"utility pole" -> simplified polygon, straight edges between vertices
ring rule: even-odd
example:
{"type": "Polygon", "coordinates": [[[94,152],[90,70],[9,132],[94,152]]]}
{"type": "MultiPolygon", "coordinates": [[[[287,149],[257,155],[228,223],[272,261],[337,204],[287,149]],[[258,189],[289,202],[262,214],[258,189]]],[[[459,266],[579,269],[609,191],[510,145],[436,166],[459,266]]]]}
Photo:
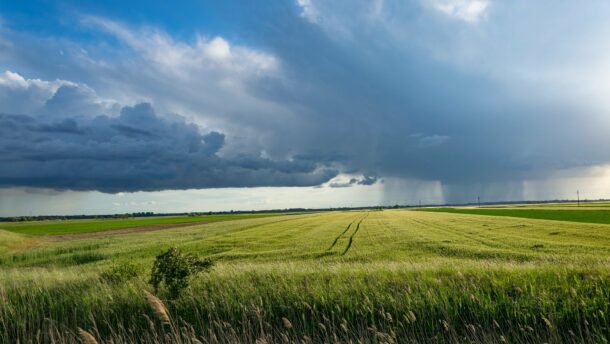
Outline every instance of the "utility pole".
{"type": "Polygon", "coordinates": [[[577,204],[578,208],[580,205],[579,194],[579,190],[577,190],[577,204]]]}
{"type": "Polygon", "coordinates": [[[477,202],[479,209],[480,207],[480,196],[477,196],[477,202]]]}

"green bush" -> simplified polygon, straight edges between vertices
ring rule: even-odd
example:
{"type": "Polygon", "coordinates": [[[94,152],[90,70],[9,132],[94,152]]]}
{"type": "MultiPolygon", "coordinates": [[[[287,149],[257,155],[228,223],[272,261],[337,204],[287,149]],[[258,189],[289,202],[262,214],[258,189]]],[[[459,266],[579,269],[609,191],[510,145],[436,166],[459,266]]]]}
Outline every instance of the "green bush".
{"type": "Polygon", "coordinates": [[[118,283],[123,282],[138,276],[139,269],[135,264],[129,263],[122,264],[117,264],[112,266],[107,270],[101,273],[100,278],[104,281],[111,283],[118,283]]]}
{"type": "Polygon", "coordinates": [[[183,289],[188,287],[190,277],[195,274],[210,269],[213,263],[209,258],[202,259],[192,254],[184,254],[174,247],[157,256],[152,268],[151,275],[149,283],[153,286],[156,294],[163,282],[170,298],[177,298],[183,289]]]}

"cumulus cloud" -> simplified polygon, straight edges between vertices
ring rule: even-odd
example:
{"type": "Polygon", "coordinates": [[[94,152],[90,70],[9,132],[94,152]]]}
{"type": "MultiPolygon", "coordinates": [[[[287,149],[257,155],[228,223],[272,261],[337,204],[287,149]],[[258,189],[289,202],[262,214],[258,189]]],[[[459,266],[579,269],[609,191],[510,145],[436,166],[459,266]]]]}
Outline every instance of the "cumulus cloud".
{"type": "Polygon", "coordinates": [[[110,114],[117,113],[117,103],[100,98],[92,89],[85,85],[63,80],[48,81],[37,79],[27,79],[17,73],[7,70],[0,74],[0,112],[18,114],[43,114],[52,115],[58,112],[71,115],[82,114],[91,115],[110,114]]]}
{"type": "MultiPolygon", "coordinates": [[[[46,114],[0,114],[0,160],[3,167],[0,171],[0,187],[36,187],[78,190],[97,190],[105,192],[223,187],[276,186],[307,186],[320,184],[335,176],[336,170],[311,160],[295,159],[279,161],[245,154],[225,159],[217,154],[225,144],[225,135],[217,131],[201,132],[201,128],[177,115],[157,115],[150,104],[144,103],[122,107],[118,116],[94,115],[79,115],[79,111],[96,109],[97,99],[90,89],[84,88],[85,94],[79,91],[83,89],[72,84],[58,87],[53,95],[45,102],[40,102],[45,111],[68,111],[64,116],[60,113],[46,114]]],[[[19,87],[28,87],[24,79],[13,73],[4,73],[16,80],[19,87]]],[[[3,84],[0,88],[0,95],[12,86],[3,84]]]]}
{"type": "MultiPolygon", "coordinates": [[[[255,154],[262,151],[285,123],[295,119],[293,110],[277,102],[256,95],[265,87],[267,80],[280,78],[282,67],[279,59],[272,53],[233,43],[223,37],[196,34],[192,40],[178,40],[162,30],[151,27],[133,27],[100,17],[86,16],[80,20],[85,29],[92,30],[110,41],[118,42],[119,47],[114,47],[121,58],[117,60],[108,61],[106,57],[89,54],[86,59],[78,59],[92,80],[100,82],[95,88],[124,103],[139,101],[152,102],[159,111],[178,113],[199,124],[222,129],[226,135],[231,136],[223,150],[223,154],[255,154]],[[104,75],[102,83],[97,75],[104,75]]],[[[274,158],[285,159],[300,152],[283,152],[274,158]]]]}
{"type": "Polygon", "coordinates": [[[9,71],[4,71],[0,76],[0,86],[2,90],[0,93],[0,111],[11,113],[28,113],[36,111],[40,111],[46,101],[56,92],[58,88],[65,85],[70,87],[71,83],[63,80],[50,81],[45,81],[37,79],[26,79],[17,73],[9,71]]]}

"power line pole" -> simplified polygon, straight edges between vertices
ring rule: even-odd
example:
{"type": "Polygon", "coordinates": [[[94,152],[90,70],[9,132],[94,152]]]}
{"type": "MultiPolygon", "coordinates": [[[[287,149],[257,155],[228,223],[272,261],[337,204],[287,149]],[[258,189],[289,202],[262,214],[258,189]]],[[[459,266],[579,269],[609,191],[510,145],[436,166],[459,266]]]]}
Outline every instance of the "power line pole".
{"type": "Polygon", "coordinates": [[[579,191],[578,189],[577,191],[577,206],[579,207],[580,206],[579,191]]]}
{"type": "Polygon", "coordinates": [[[477,202],[479,209],[480,207],[480,196],[477,196],[477,202]]]}

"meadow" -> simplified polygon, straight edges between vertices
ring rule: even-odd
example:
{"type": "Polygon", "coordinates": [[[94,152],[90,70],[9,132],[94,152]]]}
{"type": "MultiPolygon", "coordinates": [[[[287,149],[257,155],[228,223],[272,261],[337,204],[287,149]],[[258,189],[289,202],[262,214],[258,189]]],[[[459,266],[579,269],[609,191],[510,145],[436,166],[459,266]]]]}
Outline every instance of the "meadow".
{"type": "MultiPolygon", "coordinates": [[[[95,237],[46,235],[43,226],[30,234],[0,223],[0,343],[78,343],[93,339],[100,343],[236,343],[471,343],[607,343],[610,337],[610,224],[591,223],[445,211],[394,210],[326,212],[232,219],[178,228],[120,234],[110,231],[95,237]],[[157,293],[161,306],[147,298],[145,291],[153,291],[148,281],[155,256],[171,247],[215,261],[212,270],[193,277],[189,287],[175,300],[162,290],[157,293]],[[163,306],[168,310],[169,324],[162,317],[163,306]],[[78,331],[85,330],[91,338],[78,331]]],[[[57,234],[57,227],[50,227],[48,234],[57,234]]]]}

